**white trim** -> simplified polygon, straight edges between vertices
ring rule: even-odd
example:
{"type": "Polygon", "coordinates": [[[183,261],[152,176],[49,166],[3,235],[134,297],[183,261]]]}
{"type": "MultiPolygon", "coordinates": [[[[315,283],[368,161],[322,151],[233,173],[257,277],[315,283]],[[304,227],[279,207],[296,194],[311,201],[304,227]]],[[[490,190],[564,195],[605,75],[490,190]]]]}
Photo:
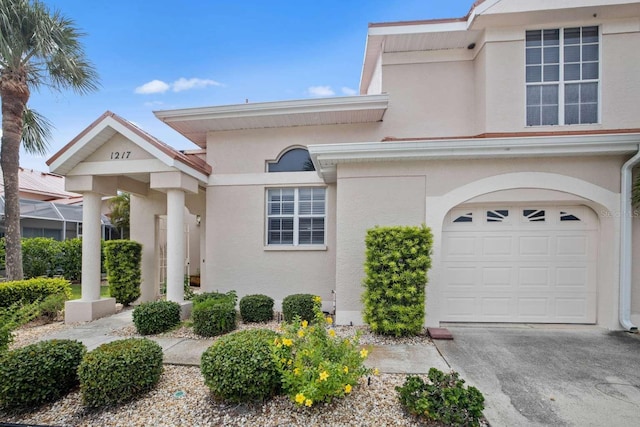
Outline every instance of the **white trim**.
{"type": "MultiPolygon", "coordinates": [[[[131,142],[150,154],[156,159],[168,167],[175,168],[203,183],[208,181],[208,176],[175,159],[128,128],[112,117],[108,115],[79,140],[57,158],[49,167],[50,171],[62,175],[67,175],[72,169],[76,175],[79,170],[88,170],[82,167],[83,160],[92,154],[93,150],[78,161],[74,161],[76,156],[81,156],[85,147],[90,146],[93,140],[99,137],[102,132],[106,132],[109,136],[99,143],[101,145],[110,139],[115,133],[119,133],[131,142]]],[[[109,169],[111,174],[122,172],[122,164],[117,161],[109,162],[87,162],[92,165],[88,171],[90,175],[95,174],[94,166],[109,169]]],[[[137,162],[143,162],[144,160],[138,161],[127,161],[127,165],[133,164],[135,169],[137,162]]],[[[155,171],[147,169],[139,172],[150,172],[155,171]]]]}
{"type": "Polygon", "coordinates": [[[279,250],[286,250],[300,248],[310,248],[306,250],[321,250],[322,246],[326,251],[327,233],[327,218],[328,214],[327,203],[327,186],[307,186],[285,187],[269,187],[265,188],[265,218],[264,241],[264,248],[285,248],[279,250]],[[293,221],[293,240],[292,244],[273,243],[269,245],[269,221],[273,218],[291,218],[293,221]],[[322,189],[324,194],[324,211],[322,215],[316,214],[302,214],[299,212],[300,204],[300,196],[299,194],[301,189],[322,189]],[[309,218],[316,219],[320,218],[321,216],[323,220],[323,244],[303,243],[299,243],[300,233],[299,225],[301,219],[305,219],[309,218]],[[294,194],[293,206],[295,211],[291,214],[270,214],[269,207],[269,192],[275,190],[286,190],[293,190],[294,194]]]}
{"type": "Polygon", "coordinates": [[[288,245],[265,245],[263,248],[264,251],[324,251],[328,250],[327,245],[320,245],[316,244],[314,245],[300,245],[296,246],[288,245]]]}
{"type": "Polygon", "coordinates": [[[120,174],[147,173],[156,172],[173,171],[174,169],[159,159],[153,158],[154,159],[140,160],[112,161],[88,162],[80,162],[73,168],[67,172],[66,176],[85,175],[92,175],[94,176],[120,174]]]}
{"type": "Polygon", "coordinates": [[[282,186],[325,186],[325,182],[313,171],[307,172],[282,172],[239,174],[211,174],[208,181],[208,186],[234,186],[257,185],[282,186]]]}
{"type": "Polygon", "coordinates": [[[587,135],[518,137],[477,139],[449,139],[402,142],[375,142],[308,145],[311,158],[318,173],[326,182],[336,182],[336,164],[350,162],[362,162],[398,160],[468,159],[487,158],[501,158],[565,156],[604,154],[628,154],[637,152],[637,145],[640,141],[640,133],[631,133],[627,134],[605,134],[587,135]]]}
{"type": "Polygon", "coordinates": [[[258,117],[280,115],[308,113],[331,113],[355,110],[369,110],[386,109],[390,97],[386,94],[379,95],[352,96],[284,101],[256,103],[194,108],[154,111],[154,115],[164,122],[174,122],[217,119],[258,117]]]}
{"type": "MultiPolygon", "coordinates": [[[[605,249],[613,251],[613,259],[617,259],[617,251],[619,247],[619,227],[620,219],[613,214],[619,206],[620,200],[619,194],[581,179],[553,173],[531,172],[518,172],[496,175],[478,180],[459,187],[441,196],[426,197],[425,204],[427,208],[426,212],[425,223],[430,225],[433,236],[432,270],[430,272],[430,283],[441,283],[442,268],[441,263],[442,231],[448,213],[454,208],[476,197],[496,191],[524,188],[534,188],[560,191],[575,195],[585,199],[582,203],[595,211],[599,215],[601,229],[599,233],[613,233],[612,244],[605,249]]],[[[439,326],[440,318],[440,288],[436,286],[430,286],[427,291],[427,313],[426,326],[439,326]]],[[[602,299],[598,298],[598,316],[597,323],[612,329],[617,329],[609,323],[609,319],[600,317],[602,299]]],[[[618,277],[614,270],[615,278],[608,277],[605,279],[617,283],[618,277]]],[[[598,277],[599,283],[603,279],[598,271],[598,277]]],[[[602,291],[599,286],[598,292],[602,291]]]]}

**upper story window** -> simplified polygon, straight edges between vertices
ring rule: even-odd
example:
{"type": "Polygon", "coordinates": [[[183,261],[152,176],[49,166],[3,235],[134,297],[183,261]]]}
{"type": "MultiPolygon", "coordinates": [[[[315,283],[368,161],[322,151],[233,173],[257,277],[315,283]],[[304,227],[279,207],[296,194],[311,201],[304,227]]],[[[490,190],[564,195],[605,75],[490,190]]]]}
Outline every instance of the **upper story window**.
{"type": "Polygon", "coordinates": [[[526,118],[527,126],[586,124],[598,122],[599,86],[599,26],[558,29],[535,30],[526,32],[526,101],[527,113],[526,118]]]}
{"type": "Polygon", "coordinates": [[[288,172],[311,171],[316,171],[310,157],[308,150],[301,148],[294,148],[284,153],[279,159],[278,161],[268,163],[268,172],[288,172]]]}

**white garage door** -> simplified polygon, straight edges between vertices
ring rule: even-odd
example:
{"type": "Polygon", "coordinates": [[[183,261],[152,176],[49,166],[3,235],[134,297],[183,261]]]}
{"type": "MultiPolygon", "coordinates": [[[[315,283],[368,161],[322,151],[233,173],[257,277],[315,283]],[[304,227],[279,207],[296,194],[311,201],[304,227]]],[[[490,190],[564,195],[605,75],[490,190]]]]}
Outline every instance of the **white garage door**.
{"type": "Polygon", "coordinates": [[[596,245],[598,219],[593,211],[583,206],[493,206],[458,208],[451,211],[444,224],[442,244],[444,285],[441,302],[445,321],[484,322],[572,323],[596,323],[596,281],[597,252],[596,245]]]}

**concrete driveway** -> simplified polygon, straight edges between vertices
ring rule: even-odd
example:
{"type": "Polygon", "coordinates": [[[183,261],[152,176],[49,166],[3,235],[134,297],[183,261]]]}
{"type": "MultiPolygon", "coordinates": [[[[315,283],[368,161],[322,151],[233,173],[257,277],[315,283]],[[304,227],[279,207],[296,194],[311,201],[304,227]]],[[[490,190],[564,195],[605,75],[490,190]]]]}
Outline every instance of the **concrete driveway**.
{"type": "Polygon", "coordinates": [[[612,332],[593,327],[545,326],[449,326],[454,337],[454,341],[436,341],[436,346],[451,368],[459,372],[468,384],[477,386],[485,397],[485,414],[492,427],[509,426],[640,426],[640,336],[622,332],[612,332]]]}

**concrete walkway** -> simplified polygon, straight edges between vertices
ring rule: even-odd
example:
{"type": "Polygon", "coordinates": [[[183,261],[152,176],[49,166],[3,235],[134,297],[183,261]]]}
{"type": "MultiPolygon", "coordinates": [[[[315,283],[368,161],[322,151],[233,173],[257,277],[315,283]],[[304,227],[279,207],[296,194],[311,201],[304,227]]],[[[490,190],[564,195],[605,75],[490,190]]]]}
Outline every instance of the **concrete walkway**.
{"type": "MultiPolygon", "coordinates": [[[[382,373],[397,373],[401,374],[418,373],[427,373],[432,366],[447,372],[450,368],[434,345],[394,345],[392,346],[372,346],[366,364],[370,367],[377,367],[382,373]]],[[[45,337],[42,339],[73,339],[81,341],[90,351],[102,344],[124,338],[113,334],[116,331],[132,324],[132,310],[124,310],[118,314],[81,324],[45,337]]],[[[156,342],[163,348],[164,364],[199,366],[202,353],[213,343],[213,339],[200,339],[153,337],[148,338],[156,342]]]]}

